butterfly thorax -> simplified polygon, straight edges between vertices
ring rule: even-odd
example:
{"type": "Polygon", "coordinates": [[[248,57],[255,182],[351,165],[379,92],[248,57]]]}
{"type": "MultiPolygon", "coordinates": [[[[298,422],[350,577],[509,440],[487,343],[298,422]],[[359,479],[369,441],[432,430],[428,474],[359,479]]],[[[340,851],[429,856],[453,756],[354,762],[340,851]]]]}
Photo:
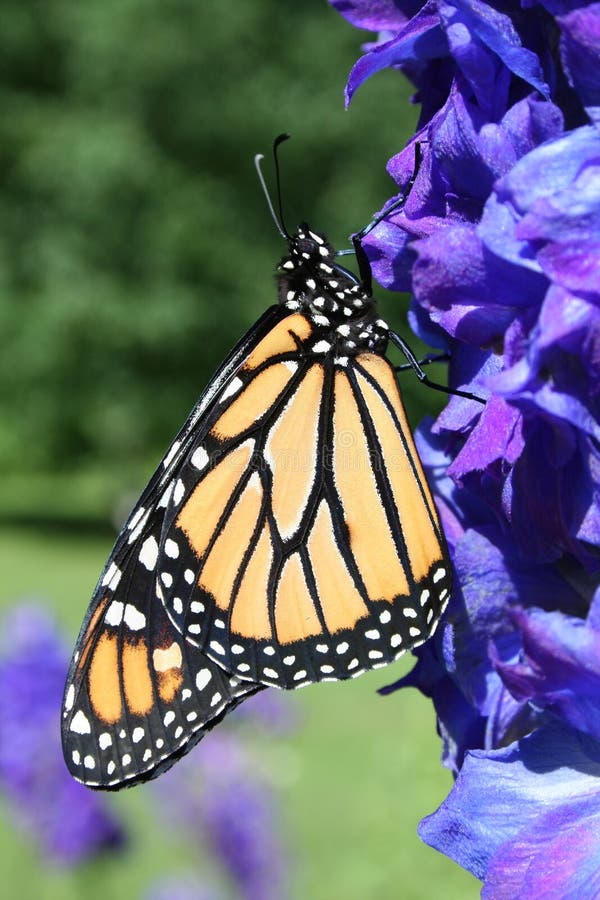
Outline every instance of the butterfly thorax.
{"type": "Polygon", "coordinates": [[[289,241],[289,253],[280,262],[277,269],[279,302],[291,311],[305,314],[315,329],[324,349],[326,342],[335,354],[354,355],[366,351],[384,354],[388,340],[388,325],[377,317],[375,300],[354,274],[337,263],[337,253],[325,236],[314,231],[306,224],[301,224],[289,241]]]}

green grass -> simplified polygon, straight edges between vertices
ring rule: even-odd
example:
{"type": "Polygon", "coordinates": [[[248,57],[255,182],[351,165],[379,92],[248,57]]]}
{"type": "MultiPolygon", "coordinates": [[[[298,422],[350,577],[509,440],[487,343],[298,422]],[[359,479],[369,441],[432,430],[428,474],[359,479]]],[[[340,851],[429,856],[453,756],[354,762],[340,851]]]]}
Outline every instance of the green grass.
{"type": "MultiPolygon", "coordinates": [[[[288,737],[259,741],[261,762],[280,789],[287,840],[294,862],[289,876],[293,900],[429,900],[443,896],[445,900],[469,900],[478,896],[479,884],[447,859],[421,844],[415,832],[419,819],[436,808],[450,788],[451,778],[439,765],[439,747],[431,704],[413,690],[383,698],[374,693],[377,687],[398,677],[411,664],[402,662],[345,684],[326,684],[286,696],[297,709],[301,726],[288,737]]],[[[156,878],[198,865],[198,849],[167,826],[149,786],[106,798],[129,823],[133,839],[126,853],[71,871],[44,864],[25,835],[15,830],[7,812],[0,808],[0,868],[6,900],[60,900],[137,898],[156,878]]],[[[0,530],[0,607],[5,609],[26,598],[38,598],[51,607],[69,638],[76,634],[99,571],[110,548],[112,537],[53,530],[12,529],[0,530]]]]}

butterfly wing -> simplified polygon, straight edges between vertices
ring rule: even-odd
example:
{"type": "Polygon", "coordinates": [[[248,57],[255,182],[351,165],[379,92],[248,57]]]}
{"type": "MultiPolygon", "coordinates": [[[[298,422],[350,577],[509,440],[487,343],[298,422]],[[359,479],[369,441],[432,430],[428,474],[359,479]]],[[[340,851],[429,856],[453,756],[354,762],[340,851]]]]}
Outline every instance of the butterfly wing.
{"type": "Polygon", "coordinates": [[[231,676],[198,649],[185,640],[169,619],[155,589],[154,579],[144,566],[135,565],[131,560],[118,583],[107,581],[83,628],[69,672],[63,705],[62,738],[65,760],[72,775],[91,788],[117,789],[156,777],[192,748],[225,714],[261,687],[231,676]],[[126,594],[115,591],[124,578],[127,584],[126,594]]]}
{"type": "Polygon", "coordinates": [[[450,594],[450,568],[438,517],[413,444],[393,370],[386,360],[374,353],[336,359],[329,344],[318,339],[308,319],[297,314],[284,319],[254,351],[214,405],[202,435],[180,471],[166,514],[160,552],[160,579],[169,616],[182,633],[226,669],[253,681],[291,689],[318,680],[349,678],[390,661],[428,638],[450,594]]]}
{"type": "Polygon", "coordinates": [[[92,598],[70,665],[63,703],[62,736],[66,763],[73,775],[90,786],[114,788],[155,777],[189,749],[240,700],[259,689],[259,685],[239,684],[184,637],[168,618],[154,572],[165,511],[174,488],[174,477],[190,445],[196,440],[205,413],[251,351],[286,313],[279,307],[271,307],[229,355],[197,403],[143,493],[116,542],[92,598]]]}

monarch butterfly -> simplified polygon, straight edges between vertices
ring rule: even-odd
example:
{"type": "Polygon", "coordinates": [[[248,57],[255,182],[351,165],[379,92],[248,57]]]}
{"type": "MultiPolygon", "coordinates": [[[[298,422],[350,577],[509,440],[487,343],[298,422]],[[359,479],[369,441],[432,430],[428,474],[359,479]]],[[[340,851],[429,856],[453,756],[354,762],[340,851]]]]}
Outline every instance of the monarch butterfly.
{"type": "MultiPolygon", "coordinates": [[[[266,686],[294,689],[319,681],[347,679],[390,662],[430,637],[447,603],[451,588],[451,570],[437,512],[412,440],[393,367],[384,356],[389,341],[401,341],[377,315],[368,276],[358,278],[340,265],[328,239],[304,223],[293,236],[281,225],[289,250],[278,266],[279,303],[268,309],[222,364],[171,445],[120,534],[96,588],[74,651],[65,689],[62,724],[63,750],[70,773],[91,788],[116,789],[155,777],[185,753],[235,705],[266,686]]],[[[355,244],[362,270],[366,266],[359,240],[355,244]]]]}

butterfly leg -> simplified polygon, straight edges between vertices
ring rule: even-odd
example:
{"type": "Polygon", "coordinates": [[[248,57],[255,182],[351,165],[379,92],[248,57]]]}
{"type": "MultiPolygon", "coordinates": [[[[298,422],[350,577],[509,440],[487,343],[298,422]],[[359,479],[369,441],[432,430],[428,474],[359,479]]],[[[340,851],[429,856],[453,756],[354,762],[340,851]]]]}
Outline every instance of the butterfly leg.
{"type": "Polygon", "coordinates": [[[415,373],[421,382],[433,389],[443,392],[447,394],[459,396],[485,404],[485,400],[472,393],[457,389],[453,389],[430,380],[422,368],[421,365],[408,345],[401,336],[394,332],[390,332],[390,339],[404,354],[408,362],[408,367],[412,368],[415,373]]]}
{"type": "MultiPolygon", "coordinates": [[[[450,352],[444,351],[446,352],[435,354],[433,353],[429,354],[417,362],[420,367],[427,365],[440,362],[449,362],[451,358],[450,352]]],[[[399,366],[393,366],[396,373],[409,370],[413,370],[413,367],[411,363],[406,363],[399,366]]]]}

